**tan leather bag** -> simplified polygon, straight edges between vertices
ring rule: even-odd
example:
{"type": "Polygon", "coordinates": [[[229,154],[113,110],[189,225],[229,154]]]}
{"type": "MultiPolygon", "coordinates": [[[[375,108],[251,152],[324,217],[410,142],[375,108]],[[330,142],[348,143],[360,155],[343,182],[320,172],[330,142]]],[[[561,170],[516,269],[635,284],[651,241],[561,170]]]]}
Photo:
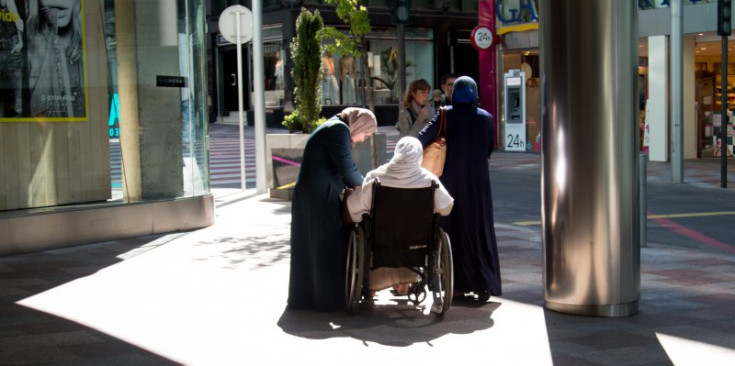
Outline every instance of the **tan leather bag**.
{"type": "Polygon", "coordinates": [[[423,155],[422,166],[433,173],[438,177],[442,175],[446,159],[447,150],[446,141],[446,112],[444,108],[440,108],[440,121],[439,130],[436,137],[433,142],[428,145],[424,148],[423,155]]]}

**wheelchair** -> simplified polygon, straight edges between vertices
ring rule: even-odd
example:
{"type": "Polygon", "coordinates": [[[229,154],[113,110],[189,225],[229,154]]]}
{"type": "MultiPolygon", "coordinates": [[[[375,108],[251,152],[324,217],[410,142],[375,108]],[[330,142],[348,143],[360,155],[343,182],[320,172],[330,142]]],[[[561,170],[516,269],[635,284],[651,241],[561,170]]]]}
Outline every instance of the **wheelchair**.
{"type": "Polygon", "coordinates": [[[449,237],[439,226],[439,214],[434,214],[434,191],[439,185],[435,182],[427,188],[399,188],[383,186],[377,181],[373,184],[372,208],[370,212],[363,215],[361,222],[352,224],[348,242],[346,266],[346,300],[348,312],[355,314],[359,309],[360,303],[372,300],[370,288],[370,270],[380,267],[397,268],[407,268],[417,274],[417,282],[411,286],[408,295],[408,300],[418,305],[425,300],[428,288],[433,297],[431,311],[442,317],[451,306],[453,290],[453,264],[451,247],[449,237]]]}

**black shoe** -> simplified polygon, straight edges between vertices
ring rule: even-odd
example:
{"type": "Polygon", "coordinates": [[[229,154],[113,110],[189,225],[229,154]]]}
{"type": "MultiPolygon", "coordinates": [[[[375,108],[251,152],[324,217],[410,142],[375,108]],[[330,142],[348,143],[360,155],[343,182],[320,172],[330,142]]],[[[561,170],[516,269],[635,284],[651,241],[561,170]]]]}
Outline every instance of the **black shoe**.
{"type": "Polygon", "coordinates": [[[491,295],[489,290],[482,290],[477,293],[478,297],[478,302],[483,303],[487,302],[490,299],[491,295]]]}

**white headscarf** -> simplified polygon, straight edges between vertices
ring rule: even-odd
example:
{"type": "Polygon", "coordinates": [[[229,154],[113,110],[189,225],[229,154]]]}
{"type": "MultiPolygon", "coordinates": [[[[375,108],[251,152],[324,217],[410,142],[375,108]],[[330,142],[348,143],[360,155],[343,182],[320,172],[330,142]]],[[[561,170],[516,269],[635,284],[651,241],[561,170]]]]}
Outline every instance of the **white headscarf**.
{"type": "Polygon", "coordinates": [[[391,160],[387,163],[369,172],[366,177],[365,181],[375,178],[379,178],[382,184],[388,186],[408,188],[416,188],[429,186],[432,180],[438,181],[437,177],[427,170],[421,167],[423,155],[423,149],[419,140],[415,137],[407,136],[400,139],[396,144],[394,154],[391,160]]]}
{"type": "Polygon", "coordinates": [[[440,186],[435,190],[434,199],[434,205],[435,211],[443,215],[448,215],[453,205],[453,199],[435,175],[421,166],[423,155],[423,149],[419,140],[411,135],[402,138],[397,142],[393,158],[387,163],[367,173],[362,187],[348,197],[348,207],[353,220],[360,221],[362,214],[370,211],[372,202],[372,186],[377,177],[383,186],[403,188],[420,188],[430,186],[434,180],[440,186]]]}

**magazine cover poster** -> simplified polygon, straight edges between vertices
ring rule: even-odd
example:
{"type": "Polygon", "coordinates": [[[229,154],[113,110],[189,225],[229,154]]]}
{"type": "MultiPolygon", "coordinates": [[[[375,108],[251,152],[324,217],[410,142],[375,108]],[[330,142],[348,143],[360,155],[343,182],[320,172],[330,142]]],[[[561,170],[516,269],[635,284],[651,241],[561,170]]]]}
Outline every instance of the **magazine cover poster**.
{"type": "Polygon", "coordinates": [[[84,45],[83,0],[0,0],[0,122],[26,122],[39,121],[72,122],[87,121],[87,105],[86,58],[84,45]]]}

